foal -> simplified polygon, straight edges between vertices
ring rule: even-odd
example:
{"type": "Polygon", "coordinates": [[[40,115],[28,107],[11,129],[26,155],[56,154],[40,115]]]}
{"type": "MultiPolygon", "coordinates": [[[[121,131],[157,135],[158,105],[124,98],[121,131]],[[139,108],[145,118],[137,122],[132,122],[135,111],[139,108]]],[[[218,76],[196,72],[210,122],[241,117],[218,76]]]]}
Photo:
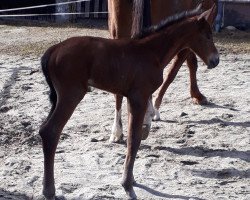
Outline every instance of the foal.
{"type": "Polygon", "coordinates": [[[92,37],[76,37],[68,39],[51,47],[46,51],[41,60],[43,72],[50,88],[50,99],[52,104],[52,108],[47,119],[42,125],[39,132],[41,136],[42,140],[44,156],[44,172],[43,193],[46,198],[50,200],[55,198],[54,173],[54,158],[56,149],[60,135],[65,125],[76,107],[86,93],[89,85],[105,90],[109,92],[126,96],[128,100],[129,110],[128,135],[127,142],[127,153],[124,166],[124,170],[122,184],[127,194],[128,198],[135,199],[136,197],[133,187],[134,180],[133,175],[133,168],[136,155],[141,142],[143,120],[147,106],[148,99],[152,94],[161,84],[163,80],[163,69],[178,52],[185,48],[189,48],[197,54],[209,67],[215,67],[219,62],[219,56],[213,42],[211,29],[207,21],[211,17],[212,9],[199,15],[196,10],[179,14],[167,19],[157,26],[154,26],[148,29],[138,39],[129,39],[115,40],[92,37]],[[198,48],[201,44],[205,47],[202,49],[198,48]]]}

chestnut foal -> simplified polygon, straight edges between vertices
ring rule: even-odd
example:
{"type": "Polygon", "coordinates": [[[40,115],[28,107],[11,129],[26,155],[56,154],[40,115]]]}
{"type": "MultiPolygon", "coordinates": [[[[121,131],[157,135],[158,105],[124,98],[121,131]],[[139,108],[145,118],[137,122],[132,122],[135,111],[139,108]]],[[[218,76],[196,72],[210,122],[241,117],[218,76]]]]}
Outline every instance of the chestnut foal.
{"type": "Polygon", "coordinates": [[[54,172],[54,161],[55,153],[60,135],[64,127],[77,105],[83,98],[87,91],[88,85],[116,94],[122,95],[128,98],[129,112],[127,148],[127,153],[124,166],[124,170],[122,184],[129,199],[137,199],[133,187],[134,180],[133,175],[133,169],[135,158],[141,142],[142,134],[142,125],[149,98],[152,94],[163,82],[163,69],[178,52],[185,48],[189,48],[194,52],[211,68],[217,66],[219,62],[219,54],[213,43],[212,31],[208,22],[210,20],[215,7],[201,14],[196,10],[179,14],[166,19],[157,26],[149,27],[140,37],[133,39],[126,39],[116,40],[93,37],[73,37],[51,47],[46,51],[41,60],[42,68],[47,82],[50,88],[50,98],[52,107],[48,117],[41,127],[39,133],[42,139],[43,150],[44,154],[44,171],[43,194],[47,200],[55,199],[54,172]],[[204,46],[201,50],[200,45],[204,46]]]}

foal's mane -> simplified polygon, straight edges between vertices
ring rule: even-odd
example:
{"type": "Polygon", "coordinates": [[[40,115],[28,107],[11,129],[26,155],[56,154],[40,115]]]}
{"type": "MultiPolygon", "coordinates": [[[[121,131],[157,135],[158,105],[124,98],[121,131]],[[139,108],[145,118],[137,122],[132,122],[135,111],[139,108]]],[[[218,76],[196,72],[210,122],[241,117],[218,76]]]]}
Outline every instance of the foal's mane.
{"type": "Polygon", "coordinates": [[[189,11],[185,11],[174,15],[166,18],[156,25],[153,25],[149,27],[144,29],[139,33],[133,36],[132,38],[137,39],[143,38],[151,34],[159,31],[166,27],[167,27],[182,21],[188,18],[196,16],[202,13],[201,7],[201,3],[197,8],[189,11]]]}

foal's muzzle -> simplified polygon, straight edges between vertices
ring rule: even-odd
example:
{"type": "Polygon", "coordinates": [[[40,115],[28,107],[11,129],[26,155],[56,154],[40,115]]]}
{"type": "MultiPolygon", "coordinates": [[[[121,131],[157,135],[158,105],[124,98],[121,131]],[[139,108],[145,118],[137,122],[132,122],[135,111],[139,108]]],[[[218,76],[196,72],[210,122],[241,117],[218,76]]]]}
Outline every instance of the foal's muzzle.
{"type": "Polygon", "coordinates": [[[213,55],[212,55],[209,61],[208,68],[209,69],[215,68],[219,63],[220,59],[219,60],[219,55],[217,54],[213,55]]]}

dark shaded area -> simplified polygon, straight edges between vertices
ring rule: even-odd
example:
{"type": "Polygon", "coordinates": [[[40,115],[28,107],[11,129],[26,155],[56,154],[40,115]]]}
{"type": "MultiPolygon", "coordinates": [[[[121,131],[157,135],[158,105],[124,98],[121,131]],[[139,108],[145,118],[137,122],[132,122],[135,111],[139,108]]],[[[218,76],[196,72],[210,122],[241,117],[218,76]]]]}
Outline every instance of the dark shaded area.
{"type": "Polygon", "coordinates": [[[237,109],[233,108],[233,106],[231,105],[220,105],[210,102],[206,103],[208,104],[203,105],[204,107],[213,108],[217,108],[226,109],[234,111],[240,111],[237,109]]]}
{"type": "MultiPolygon", "coordinates": [[[[23,7],[36,6],[40,5],[53,4],[55,3],[55,0],[35,0],[37,1],[31,0],[1,0],[0,9],[7,9],[23,7]]],[[[6,12],[0,12],[0,14],[4,14],[2,15],[9,14],[34,14],[32,13],[43,14],[54,13],[56,8],[54,7],[56,6],[49,6],[51,7],[39,8],[25,10],[6,12]]],[[[37,16],[33,17],[23,17],[23,19],[40,20],[50,20],[54,21],[55,17],[56,16],[37,16]]]]}
{"type": "MultiPolygon", "coordinates": [[[[11,15],[22,14],[20,15],[29,14],[44,14],[65,13],[82,13],[80,14],[72,14],[67,16],[69,21],[74,23],[79,22],[83,19],[88,18],[96,18],[107,19],[108,16],[107,13],[101,13],[103,12],[107,12],[107,0],[98,0],[98,5],[96,1],[86,1],[80,2],[61,5],[53,5],[45,7],[28,9],[13,11],[4,12],[0,12],[0,15],[11,15]]],[[[56,3],[60,3],[71,2],[69,1],[63,1],[57,2],[54,0],[35,0],[37,1],[31,0],[1,0],[0,10],[6,9],[19,8],[35,6],[55,4],[56,3]]],[[[0,17],[0,21],[8,22],[20,20],[25,21],[46,21],[53,22],[57,21],[58,17],[60,18],[60,16],[52,15],[41,15],[39,16],[26,16],[2,18],[0,17]]]]}
{"type": "Polygon", "coordinates": [[[9,79],[5,82],[3,87],[3,91],[0,92],[0,112],[7,112],[8,110],[2,108],[6,103],[7,99],[10,98],[10,92],[12,88],[15,84],[15,82],[19,75],[19,72],[22,70],[31,70],[31,68],[25,67],[18,67],[20,68],[15,68],[11,69],[12,71],[12,73],[9,79]]]}
{"type": "Polygon", "coordinates": [[[230,169],[215,170],[211,169],[201,170],[192,170],[192,173],[193,175],[205,178],[222,179],[232,178],[236,177],[241,179],[244,178],[250,178],[250,169],[244,171],[242,170],[238,170],[234,168],[228,168],[230,169]]]}
{"type": "Polygon", "coordinates": [[[178,199],[187,200],[191,199],[196,200],[205,200],[197,197],[191,197],[179,195],[172,195],[157,191],[142,184],[136,183],[135,182],[134,186],[144,190],[151,194],[156,196],[158,197],[172,199],[178,199]]]}
{"type": "MultiPolygon", "coordinates": [[[[33,119],[25,115],[20,116],[16,117],[6,115],[4,120],[0,120],[0,145],[8,145],[12,144],[16,142],[23,144],[27,144],[31,146],[38,144],[42,141],[38,135],[34,135],[35,131],[34,125],[32,123],[33,119]],[[15,132],[14,128],[8,129],[9,125],[15,127],[15,132]],[[5,124],[7,120],[10,124],[5,124]]],[[[0,91],[0,116],[12,109],[16,107],[15,102],[14,104],[8,103],[8,99],[13,98],[12,94],[13,90],[16,86],[16,82],[20,80],[21,71],[27,71],[27,75],[33,69],[29,67],[22,66],[15,68],[9,68],[10,77],[4,83],[2,91],[0,91]]],[[[30,84],[28,85],[22,85],[20,89],[24,92],[32,88],[30,84]]],[[[19,97],[14,97],[17,98],[19,97]]]]}
{"type": "Polygon", "coordinates": [[[26,194],[22,194],[17,192],[10,192],[0,188],[0,199],[3,200],[8,200],[6,199],[11,200],[29,200],[33,198],[27,196],[26,194]]]}
{"type": "Polygon", "coordinates": [[[219,157],[217,156],[224,158],[234,158],[243,160],[247,162],[250,162],[250,151],[242,151],[232,150],[214,149],[210,149],[202,147],[196,146],[198,147],[192,147],[176,148],[160,146],[157,146],[153,149],[160,150],[168,151],[170,152],[181,155],[189,155],[199,157],[219,157]]]}
{"type": "Polygon", "coordinates": [[[246,128],[250,127],[250,121],[242,122],[231,122],[222,120],[218,118],[211,118],[213,119],[205,120],[193,121],[189,120],[191,121],[186,121],[187,123],[198,124],[220,124],[224,126],[229,126],[242,127],[246,128]]]}
{"type": "Polygon", "coordinates": [[[250,8],[250,4],[248,3],[240,3],[234,2],[232,3],[226,3],[225,8],[225,26],[234,26],[240,30],[245,30],[249,28],[250,28],[250,12],[249,14],[250,8]]]}

